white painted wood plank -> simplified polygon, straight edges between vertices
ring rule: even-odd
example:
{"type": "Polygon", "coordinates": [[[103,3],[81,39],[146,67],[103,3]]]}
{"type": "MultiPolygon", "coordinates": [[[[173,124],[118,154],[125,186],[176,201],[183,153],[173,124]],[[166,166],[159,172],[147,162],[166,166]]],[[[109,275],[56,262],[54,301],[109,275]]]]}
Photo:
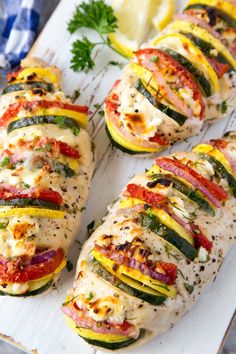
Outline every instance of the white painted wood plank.
{"type": "MultiPolygon", "coordinates": [[[[191,311],[171,330],[133,353],[138,354],[148,353],[159,354],[216,354],[225,332],[236,307],[236,249],[234,248],[225,261],[215,282],[208,286],[201,298],[191,311]]],[[[95,351],[90,347],[68,328],[60,311],[61,304],[64,300],[66,291],[72,284],[74,272],[69,273],[65,270],[57,288],[39,297],[28,299],[0,298],[0,333],[7,335],[30,350],[37,349],[39,354],[91,354],[95,351]]],[[[69,36],[66,30],[66,24],[75,6],[76,0],[62,0],[32,50],[32,54],[39,57],[60,68],[63,75],[63,89],[69,95],[78,87],[81,91],[81,95],[77,103],[88,104],[93,112],[95,103],[102,103],[115,79],[119,77],[120,71],[117,67],[104,65],[110,60],[123,60],[108,49],[98,50],[97,55],[98,63],[95,70],[87,76],[83,73],[76,74],[69,68],[70,54],[70,45],[77,35],[69,36]]],[[[86,237],[86,226],[93,219],[97,220],[103,216],[108,204],[116,198],[122,187],[133,174],[151,166],[152,159],[141,160],[126,155],[111,147],[105,134],[103,121],[97,113],[90,123],[89,129],[94,138],[98,151],[98,162],[87,207],[83,217],[82,227],[77,239],[83,241],[86,237]]],[[[235,115],[212,126],[206,126],[200,136],[194,137],[185,142],[175,145],[174,149],[184,150],[206,139],[221,136],[225,131],[236,128],[236,122],[235,115]]],[[[69,257],[75,263],[78,256],[78,245],[74,244],[69,257]]],[[[185,1],[180,3],[183,7],[185,1]]],[[[99,350],[97,354],[103,353],[99,350]]]]}

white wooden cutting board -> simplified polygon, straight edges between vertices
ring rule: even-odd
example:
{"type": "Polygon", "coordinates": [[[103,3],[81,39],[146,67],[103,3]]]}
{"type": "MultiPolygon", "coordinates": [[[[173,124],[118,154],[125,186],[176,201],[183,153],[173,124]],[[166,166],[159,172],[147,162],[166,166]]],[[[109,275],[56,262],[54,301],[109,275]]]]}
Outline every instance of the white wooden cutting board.
{"type": "MultiPolygon", "coordinates": [[[[35,350],[40,354],[100,354],[103,352],[91,349],[87,344],[68,328],[60,310],[61,304],[64,300],[67,290],[72,284],[74,273],[64,270],[63,275],[56,289],[39,297],[22,299],[6,297],[0,298],[0,333],[25,347],[29,351],[35,350]]],[[[221,270],[214,283],[208,286],[200,300],[194,307],[173,329],[132,353],[137,354],[151,353],[156,354],[213,354],[217,353],[228,326],[236,308],[236,248],[234,248],[228,256],[223,265],[221,270]]],[[[71,43],[76,36],[69,36],[66,30],[66,25],[78,0],[62,0],[34,46],[31,54],[46,60],[49,64],[56,65],[62,70],[64,91],[68,94],[72,94],[75,89],[81,89],[81,95],[77,103],[90,105],[90,110],[94,111],[94,104],[102,103],[112,84],[120,73],[119,68],[105,64],[110,60],[122,60],[119,56],[106,49],[97,53],[97,67],[91,74],[76,74],[69,69],[71,43]]],[[[153,160],[147,159],[143,160],[130,157],[111,147],[105,134],[103,119],[95,113],[89,128],[98,149],[98,162],[86,211],[84,212],[82,228],[77,238],[82,242],[86,237],[86,225],[94,219],[97,220],[103,216],[107,205],[116,198],[122,187],[133,174],[151,166],[153,160]]],[[[201,135],[183,143],[176,145],[174,149],[184,150],[201,141],[210,138],[220,137],[225,131],[236,129],[235,115],[231,117],[210,127],[205,127],[201,135]]],[[[70,259],[75,263],[79,252],[77,242],[71,249],[70,259]]],[[[184,1],[180,4],[184,6],[184,1]]]]}

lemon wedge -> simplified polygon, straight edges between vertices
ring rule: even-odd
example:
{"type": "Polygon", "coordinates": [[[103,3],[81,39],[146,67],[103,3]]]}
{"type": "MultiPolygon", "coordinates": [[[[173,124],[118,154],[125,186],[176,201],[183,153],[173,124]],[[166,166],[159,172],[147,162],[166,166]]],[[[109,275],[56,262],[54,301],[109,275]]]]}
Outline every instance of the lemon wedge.
{"type": "Polygon", "coordinates": [[[111,5],[118,20],[118,29],[115,33],[111,33],[109,36],[110,41],[117,51],[123,55],[129,58],[133,56],[133,51],[136,51],[152,32],[158,30],[158,31],[165,27],[172,19],[174,11],[174,0],[112,0],[111,5]]]}

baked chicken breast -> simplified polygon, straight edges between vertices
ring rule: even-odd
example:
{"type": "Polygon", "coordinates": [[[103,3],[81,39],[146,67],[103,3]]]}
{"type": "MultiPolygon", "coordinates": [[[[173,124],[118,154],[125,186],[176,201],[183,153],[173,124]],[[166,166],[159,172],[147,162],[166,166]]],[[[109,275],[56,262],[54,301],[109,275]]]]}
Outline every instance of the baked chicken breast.
{"type": "Polygon", "coordinates": [[[114,85],[105,102],[106,129],[111,142],[120,149],[130,154],[145,154],[156,153],[172,145],[176,142],[200,133],[204,123],[210,123],[229,116],[236,104],[236,6],[234,2],[219,0],[190,0],[182,14],[176,15],[174,21],[167,26],[165,30],[135,53],[133,58],[124,69],[121,77],[114,85]]]}
{"type": "Polygon", "coordinates": [[[78,231],[82,212],[88,194],[94,163],[93,146],[86,130],[88,108],[84,106],[74,105],[65,97],[60,87],[60,71],[55,67],[49,67],[39,59],[30,58],[23,61],[20,70],[8,75],[8,82],[0,98],[0,254],[0,295],[26,296],[39,294],[49,288],[56,280],[59,274],[66,264],[66,254],[78,231]]]}
{"type": "Polygon", "coordinates": [[[231,132],[220,138],[195,146],[191,152],[177,152],[167,157],[159,157],[148,171],[137,175],[125,186],[119,197],[108,209],[108,213],[99,223],[97,228],[85,244],[79,257],[75,281],[62,308],[70,326],[90,344],[107,349],[116,350],[129,346],[139,346],[172,327],[191,307],[201,294],[205,286],[214,279],[226,254],[236,241],[236,132],[231,132]]]}

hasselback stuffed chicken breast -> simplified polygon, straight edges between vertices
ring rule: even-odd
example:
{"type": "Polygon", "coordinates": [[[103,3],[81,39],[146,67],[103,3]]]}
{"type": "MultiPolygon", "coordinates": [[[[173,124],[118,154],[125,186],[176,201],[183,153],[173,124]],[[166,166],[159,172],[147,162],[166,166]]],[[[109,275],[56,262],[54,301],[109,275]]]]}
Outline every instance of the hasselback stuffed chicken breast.
{"type": "Polygon", "coordinates": [[[106,122],[108,135],[115,146],[126,152],[133,154],[156,153],[178,141],[199,133],[204,123],[213,121],[229,115],[236,106],[236,51],[236,6],[234,2],[219,0],[191,0],[182,14],[176,15],[174,21],[160,34],[141,49],[134,53],[134,58],[125,68],[120,79],[115,83],[105,103],[106,122]]]}
{"type": "Polygon", "coordinates": [[[41,61],[34,59],[23,60],[20,70],[8,75],[8,82],[0,98],[0,240],[0,295],[35,295],[47,289],[54,283],[60,272],[66,264],[66,255],[79,227],[81,212],[87,197],[93,166],[93,148],[88,134],[85,129],[87,122],[87,107],[74,105],[66,98],[60,89],[60,73],[56,67],[48,67],[41,61]]]}
{"type": "Polygon", "coordinates": [[[225,256],[236,240],[236,132],[232,132],[219,139],[213,140],[196,146],[192,152],[175,153],[170,156],[158,158],[150,170],[136,176],[126,185],[118,199],[108,209],[108,214],[100,221],[99,225],[84,246],[78,261],[76,278],[73,287],[69,292],[62,309],[71,327],[90,344],[112,350],[118,349],[132,345],[139,345],[170,328],[187,312],[206,286],[216,275],[225,256]]]}

